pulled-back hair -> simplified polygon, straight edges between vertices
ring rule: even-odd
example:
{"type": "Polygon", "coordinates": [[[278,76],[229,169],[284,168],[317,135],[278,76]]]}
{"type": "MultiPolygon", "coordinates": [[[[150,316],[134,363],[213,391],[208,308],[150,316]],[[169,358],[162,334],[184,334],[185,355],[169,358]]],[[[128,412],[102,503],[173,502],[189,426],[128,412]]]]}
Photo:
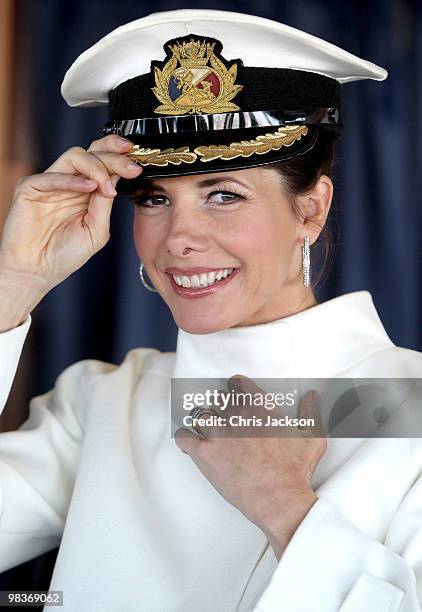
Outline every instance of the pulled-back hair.
{"type": "MultiPolygon", "coordinates": [[[[294,214],[296,218],[302,220],[303,216],[297,201],[298,197],[309,193],[316,185],[320,177],[324,174],[331,178],[334,163],[335,141],[330,133],[320,128],[314,147],[306,153],[285,161],[277,162],[265,167],[275,169],[281,176],[283,189],[286,193],[294,214]]],[[[334,235],[336,227],[336,212],[332,205],[326,222],[316,242],[310,246],[312,273],[315,268],[319,268],[317,276],[312,274],[312,288],[316,289],[328,276],[335,246],[334,235]]]]}

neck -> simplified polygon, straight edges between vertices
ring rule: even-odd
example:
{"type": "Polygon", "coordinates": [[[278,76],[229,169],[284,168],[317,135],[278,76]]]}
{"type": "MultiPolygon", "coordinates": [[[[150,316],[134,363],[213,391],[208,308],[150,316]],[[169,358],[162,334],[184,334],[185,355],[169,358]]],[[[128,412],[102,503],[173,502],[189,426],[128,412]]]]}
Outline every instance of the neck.
{"type": "Polygon", "coordinates": [[[262,325],[238,326],[207,334],[192,334],[179,329],[173,378],[225,378],[240,373],[253,378],[327,378],[345,370],[374,352],[392,346],[376,311],[370,293],[364,290],[340,296],[262,325]]]}
{"type": "Polygon", "coordinates": [[[274,321],[296,314],[317,305],[318,303],[311,288],[307,287],[303,287],[291,292],[286,292],[274,302],[272,302],[270,307],[259,310],[250,317],[240,324],[231,327],[243,327],[268,323],[274,321]]]}

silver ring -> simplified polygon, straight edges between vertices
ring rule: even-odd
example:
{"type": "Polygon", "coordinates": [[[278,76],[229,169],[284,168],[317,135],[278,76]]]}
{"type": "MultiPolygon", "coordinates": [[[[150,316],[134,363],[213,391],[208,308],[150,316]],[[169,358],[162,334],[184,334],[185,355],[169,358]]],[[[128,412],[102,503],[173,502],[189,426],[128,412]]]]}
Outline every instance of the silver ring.
{"type": "MultiPolygon", "coordinates": [[[[214,416],[219,416],[218,412],[211,408],[206,408],[199,406],[195,406],[189,413],[192,419],[197,419],[202,418],[202,415],[206,414],[214,416]]],[[[206,437],[200,427],[198,423],[193,423],[192,427],[201,438],[205,439],[206,437]]]]}

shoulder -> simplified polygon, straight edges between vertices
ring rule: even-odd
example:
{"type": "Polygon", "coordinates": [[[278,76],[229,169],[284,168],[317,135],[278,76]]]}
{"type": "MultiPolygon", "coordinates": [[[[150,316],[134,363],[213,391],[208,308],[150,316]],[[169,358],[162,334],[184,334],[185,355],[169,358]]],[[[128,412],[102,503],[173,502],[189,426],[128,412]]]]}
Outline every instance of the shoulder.
{"type": "Polygon", "coordinates": [[[354,365],[346,372],[341,373],[341,375],[351,375],[359,377],[372,377],[417,378],[421,378],[422,384],[422,352],[393,345],[378,350],[372,353],[354,365]]]}
{"type": "Polygon", "coordinates": [[[93,359],[85,359],[76,362],[64,369],[57,378],[56,382],[56,386],[64,386],[69,385],[78,389],[91,387],[105,380],[120,379],[124,378],[129,379],[137,379],[149,373],[154,373],[165,376],[170,376],[175,356],[175,352],[163,352],[155,348],[142,347],[133,349],[127,352],[120,363],[115,363],[93,359]]]}
{"type": "Polygon", "coordinates": [[[163,352],[153,348],[137,348],[128,351],[120,363],[114,363],[93,359],[86,359],[75,362],[63,370],[57,377],[52,388],[45,393],[32,398],[31,403],[31,425],[46,414],[45,409],[63,423],[67,423],[67,429],[80,433],[84,430],[87,415],[93,407],[104,404],[111,400],[119,406],[128,401],[135,392],[140,383],[149,377],[148,382],[152,388],[157,388],[157,377],[161,380],[170,380],[175,353],[163,352]]]}
{"type": "Polygon", "coordinates": [[[422,377],[422,353],[418,351],[397,346],[392,346],[381,351],[374,356],[383,362],[384,364],[389,365],[397,371],[397,376],[418,377],[422,377]]]}
{"type": "Polygon", "coordinates": [[[65,404],[73,407],[78,412],[83,412],[101,396],[102,398],[111,397],[117,398],[124,392],[127,398],[127,389],[133,394],[139,383],[150,375],[170,379],[175,354],[170,352],[162,352],[154,348],[137,348],[128,351],[120,363],[115,363],[93,359],[86,359],[75,362],[63,370],[56,379],[53,388],[42,397],[51,398],[54,404],[65,404]]]}

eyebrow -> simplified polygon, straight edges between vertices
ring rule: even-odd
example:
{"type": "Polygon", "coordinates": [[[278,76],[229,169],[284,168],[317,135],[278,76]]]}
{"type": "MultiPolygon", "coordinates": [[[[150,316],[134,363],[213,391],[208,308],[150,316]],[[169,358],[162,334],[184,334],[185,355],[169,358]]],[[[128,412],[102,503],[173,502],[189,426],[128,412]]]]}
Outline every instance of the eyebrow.
{"type": "MultiPolygon", "coordinates": [[[[238,183],[248,189],[248,186],[242,181],[229,175],[229,176],[218,177],[214,177],[200,181],[195,184],[196,187],[201,188],[211,186],[215,184],[221,183],[225,181],[230,181],[238,183]]],[[[166,188],[152,180],[151,187],[158,190],[166,191],[166,188]]]]}
{"type": "Polygon", "coordinates": [[[210,186],[214,184],[220,183],[225,181],[229,181],[236,182],[242,185],[246,188],[247,186],[244,182],[237,179],[229,175],[229,176],[218,177],[214,177],[207,179],[201,181],[197,183],[198,188],[199,187],[203,187],[210,186]]]}

